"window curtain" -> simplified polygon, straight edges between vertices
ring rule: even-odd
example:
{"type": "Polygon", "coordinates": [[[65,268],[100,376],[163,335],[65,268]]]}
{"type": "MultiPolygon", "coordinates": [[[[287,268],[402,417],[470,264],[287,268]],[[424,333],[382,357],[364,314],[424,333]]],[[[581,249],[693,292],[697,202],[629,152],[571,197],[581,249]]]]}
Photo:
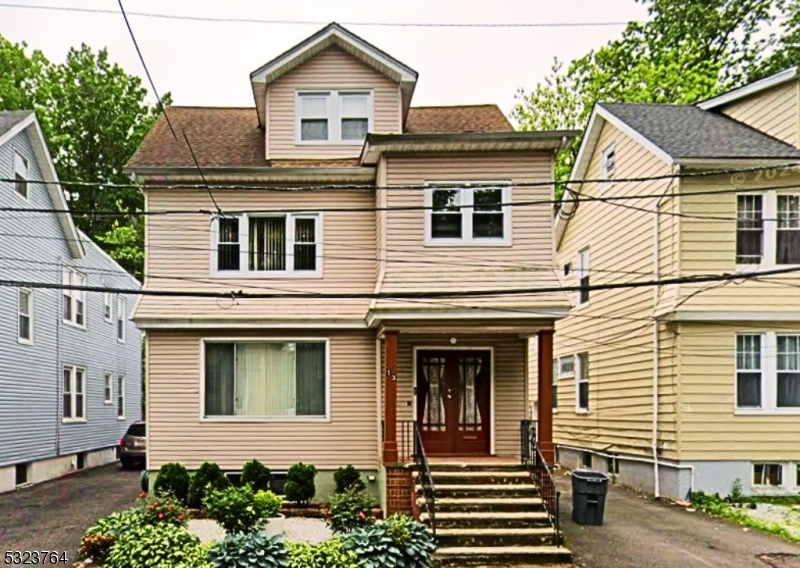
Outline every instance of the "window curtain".
{"type": "Polygon", "coordinates": [[[301,416],[324,416],[326,411],[325,360],[325,343],[298,343],[296,358],[296,382],[297,396],[296,415],[301,416]]]}
{"type": "Polygon", "coordinates": [[[234,344],[221,344],[207,343],[206,347],[205,368],[205,416],[228,416],[234,414],[234,344]]]}
{"type": "Polygon", "coordinates": [[[295,356],[294,344],[264,343],[242,343],[237,345],[236,370],[236,414],[247,416],[290,416],[295,414],[295,382],[294,378],[295,356]]]}

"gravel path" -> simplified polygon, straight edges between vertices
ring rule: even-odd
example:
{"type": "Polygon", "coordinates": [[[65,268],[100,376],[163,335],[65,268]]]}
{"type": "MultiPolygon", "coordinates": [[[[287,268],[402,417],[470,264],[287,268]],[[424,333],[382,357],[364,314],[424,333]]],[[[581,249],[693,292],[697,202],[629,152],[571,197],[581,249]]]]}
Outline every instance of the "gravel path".
{"type": "Polygon", "coordinates": [[[0,495],[0,551],[36,551],[46,550],[62,552],[66,551],[69,561],[76,561],[81,534],[99,518],[131,506],[135,503],[139,490],[139,471],[122,471],[117,464],[113,464],[80,472],[28,488],[0,495]]]}
{"type": "MultiPolygon", "coordinates": [[[[297,542],[301,541],[315,544],[328,539],[332,534],[325,522],[319,519],[305,518],[286,518],[284,526],[284,540],[297,542]]],[[[187,525],[190,532],[196,535],[203,543],[221,541],[225,536],[225,531],[216,521],[204,519],[194,519],[188,521],[187,525]]]]}
{"type": "Polygon", "coordinates": [[[782,505],[778,505],[759,503],[755,509],[742,509],[743,512],[752,518],[771,523],[775,523],[782,526],[794,536],[800,539],[800,508],[782,505]]]}

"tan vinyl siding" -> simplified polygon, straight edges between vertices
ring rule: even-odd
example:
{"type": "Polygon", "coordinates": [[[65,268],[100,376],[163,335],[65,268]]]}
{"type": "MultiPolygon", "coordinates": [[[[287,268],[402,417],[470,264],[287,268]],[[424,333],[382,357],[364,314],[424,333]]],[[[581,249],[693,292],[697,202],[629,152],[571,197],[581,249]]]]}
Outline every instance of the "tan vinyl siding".
{"type": "MultiPolygon", "coordinates": [[[[643,454],[652,451],[653,329],[651,321],[654,305],[653,288],[591,291],[589,304],[574,308],[569,317],[556,322],[555,358],[587,352],[589,357],[589,413],[576,413],[576,378],[561,378],[558,383],[559,412],[554,416],[554,440],[559,444],[625,453],[643,454]]],[[[582,202],[568,225],[557,254],[559,267],[571,262],[571,274],[562,280],[565,286],[578,286],[578,253],[588,247],[590,258],[590,284],[651,280],[654,272],[654,216],[651,212],[635,210],[607,202],[582,202]]],[[[587,179],[600,179],[602,153],[613,141],[616,146],[616,178],[652,177],[670,174],[669,166],[610,124],[605,124],[586,174],[587,179]]],[[[662,326],[660,330],[661,339],[659,440],[666,458],[677,455],[676,409],[677,392],[673,335],[662,326]]],[[[642,183],[616,182],[610,185],[594,183],[583,186],[581,192],[592,196],[657,195],[670,191],[669,179],[642,183]]],[[[671,220],[663,218],[660,233],[661,275],[677,271],[677,250],[672,244],[677,225],[671,220]]],[[[674,199],[668,196],[662,202],[661,211],[674,209],[674,199]]],[[[656,200],[641,200],[636,206],[653,209],[656,200]]],[[[670,301],[671,290],[662,290],[659,303],[670,301]]],[[[532,381],[531,401],[536,400],[536,387],[532,381]]],[[[577,304],[577,294],[571,294],[572,303],[577,304]]]]}
{"type": "Polygon", "coordinates": [[[257,458],[272,469],[282,470],[299,461],[312,464],[321,469],[334,469],[350,463],[361,469],[375,469],[378,464],[377,401],[375,383],[375,347],[374,332],[295,332],[232,334],[228,332],[177,332],[155,330],[148,333],[148,396],[149,469],[156,469],[166,462],[178,461],[192,470],[205,461],[215,461],[224,469],[239,469],[246,461],[257,458]],[[202,337],[231,337],[296,338],[309,337],[330,339],[330,422],[225,422],[201,420],[200,380],[200,342],[202,337]]]}
{"type": "MultiPolygon", "coordinates": [[[[148,216],[146,236],[150,245],[147,256],[149,272],[145,287],[168,290],[225,291],[238,290],[255,293],[308,292],[373,292],[375,280],[375,225],[373,209],[375,200],[373,192],[321,191],[300,193],[215,190],[214,195],[223,211],[254,211],[296,209],[316,210],[322,208],[365,209],[361,211],[330,211],[323,214],[323,278],[276,278],[264,277],[244,279],[219,278],[210,276],[213,246],[209,214],[148,216]]],[[[224,300],[183,297],[177,298],[144,296],[136,313],[136,318],[207,318],[224,320],[293,319],[364,319],[370,300],[256,299],[224,300]]],[[[150,190],[148,194],[148,205],[154,210],[197,208],[214,211],[206,192],[150,190]]]]}
{"type": "Polygon", "coordinates": [[[735,370],[736,334],[740,332],[776,332],[800,333],[800,326],[766,322],[760,325],[680,324],[682,446],[681,459],[776,461],[797,460],[800,456],[800,416],[767,414],[755,416],[735,415],[735,370]]]}
{"type": "MultiPolygon", "coordinates": [[[[682,276],[704,274],[727,274],[736,272],[736,235],[737,195],[731,189],[736,188],[757,192],[758,188],[787,186],[786,189],[776,189],[777,193],[800,193],[800,173],[788,170],[769,170],[739,175],[734,182],[729,176],[682,181],[681,213],[685,215],[680,222],[681,228],[680,251],[682,276]],[[706,194],[717,190],[719,194],[706,194]]],[[[795,287],[798,283],[798,272],[779,276],[771,276],[762,281],[752,280],[730,283],[682,284],[680,290],[679,310],[684,311],[769,312],[785,312],[789,310],[800,310],[800,288],[795,287]]],[[[764,266],[761,271],[787,267],[774,266],[774,258],[771,266],[764,266]]]]}
{"type": "Polygon", "coordinates": [[[388,78],[339,48],[334,46],[325,50],[296,69],[271,84],[268,89],[267,126],[267,159],[308,158],[357,158],[360,154],[362,144],[324,144],[296,145],[296,92],[304,90],[372,90],[374,109],[372,133],[400,133],[402,129],[400,118],[401,99],[399,86],[388,78]]]}
{"type": "MultiPolygon", "coordinates": [[[[511,187],[511,203],[542,201],[537,205],[512,207],[512,246],[438,246],[425,243],[425,210],[392,210],[386,221],[387,241],[387,270],[382,290],[386,292],[432,290],[462,290],[558,286],[558,281],[553,271],[552,236],[552,208],[547,202],[552,200],[552,186],[542,185],[531,187],[511,187]]],[[[504,181],[516,184],[548,182],[553,176],[552,153],[528,153],[431,155],[410,157],[390,156],[387,163],[388,207],[422,208],[425,203],[425,192],[419,186],[432,182],[457,182],[504,181]]],[[[567,307],[567,301],[562,293],[523,298],[511,296],[418,302],[379,301],[378,308],[430,309],[437,306],[510,307],[532,310],[540,308],[567,307]]]]}
{"type": "MultiPolygon", "coordinates": [[[[516,456],[520,453],[519,442],[520,421],[526,418],[525,399],[526,339],[510,335],[487,335],[481,337],[471,336],[456,336],[458,347],[492,348],[494,352],[495,433],[495,454],[505,456],[516,456]]],[[[424,335],[406,335],[401,333],[398,342],[398,420],[414,420],[414,387],[415,367],[413,354],[414,347],[451,349],[450,336],[424,335]]]]}
{"type": "Polygon", "coordinates": [[[734,119],[781,140],[795,146],[800,146],[800,81],[795,80],[749,97],[744,100],[733,103],[723,108],[722,112],[734,119]]]}

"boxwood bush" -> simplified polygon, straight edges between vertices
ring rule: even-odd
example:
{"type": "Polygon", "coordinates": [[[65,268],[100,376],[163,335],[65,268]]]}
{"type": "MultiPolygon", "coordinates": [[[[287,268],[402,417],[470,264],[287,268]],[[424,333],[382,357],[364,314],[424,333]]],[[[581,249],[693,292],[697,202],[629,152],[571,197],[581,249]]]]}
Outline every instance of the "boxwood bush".
{"type": "Polygon", "coordinates": [[[216,463],[204,462],[194,474],[191,479],[188,496],[188,503],[190,507],[199,508],[203,507],[203,500],[206,494],[210,490],[217,490],[224,489],[231,486],[231,482],[216,463]]]}
{"type": "Polygon", "coordinates": [[[254,459],[243,465],[241,480],[242,485],[248,484],[256,491],[267,491],[271,489],[272,477],[270,469],[263,465],[260,461],[254,459]]]}
{"type": "Polygon", "coordinates": [[[334,479],[336,486],[335,493],[343,493],[352,489],[358,491],[366,488],[359,471],[353,465],[348,465],[340,468],[334,473],[334,479]]]}
{"type": "Polygon", "coordinates": [[[285,494],[287,499],[302,506],[306,506],[314,496],[316,491],[315,486],[315,477],[317,473],[317,469],[312,465],[308,465],[301,462],[291,466],[287,473],[287,479],[284,488],[285,494]]]}
{"type": "Polygon", "coordinates": [[[170,495],[181,502],[185,505],[188,497],[190,481],[190,475],[184,466],[178,463],[166,463],[161,466],[158,472],[156,480],[153,487],[153,493],[157,495],[170,495]]]}

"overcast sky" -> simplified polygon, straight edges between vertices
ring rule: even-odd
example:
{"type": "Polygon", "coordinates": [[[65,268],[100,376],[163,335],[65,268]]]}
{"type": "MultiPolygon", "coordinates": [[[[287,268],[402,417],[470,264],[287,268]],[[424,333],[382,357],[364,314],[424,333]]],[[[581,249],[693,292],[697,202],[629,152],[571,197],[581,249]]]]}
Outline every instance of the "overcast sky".
{"type": "MultiPolygon", "coordinates": [[[[513,107],[517,88],[531,89],[546,75],[555,56],[568,61],[620,35],[623,26],[552,28],[453,29],[351,25],[355,22],[446,22],[450,23],[499,22],[598,22],[640,20],[647,16],[642,6],[631,0],[377,0],[124,0],[125,10],[201,16],[285,20],[336,21],[347,24],[352,31],[418,71],[420,75],[413,103],[418,106],[496,102],[506,113],[513,107]]],[[[253,106],[248,73],[323,27],[315,24],[264,24],[193,22],[131,16],[131,23],[159,92],[171,91],[176,105],[253,106]]],[[[144,76],[121,15],[75,13],[2,7],[0,2],[0,34],[15,42],[22,41],[43,51],[50,60],[61,61],[70,47],[85,42],[94,48],[109,47],[110,56],[129,72],[144,76]]],[[[117,0],[15,0],[18,4],[118,9],[117,0]]]]}

